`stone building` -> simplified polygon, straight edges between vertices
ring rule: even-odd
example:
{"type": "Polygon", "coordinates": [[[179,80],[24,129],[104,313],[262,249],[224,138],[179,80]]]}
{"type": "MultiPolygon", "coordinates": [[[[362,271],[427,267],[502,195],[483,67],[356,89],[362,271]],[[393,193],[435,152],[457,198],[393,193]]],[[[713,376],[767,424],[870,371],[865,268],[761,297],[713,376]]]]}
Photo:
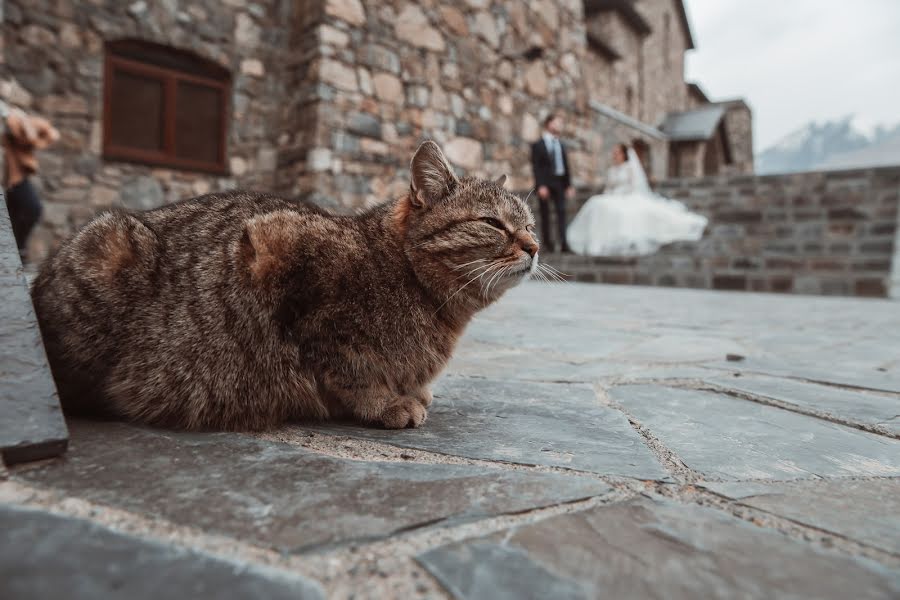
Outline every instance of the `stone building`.
{"type": "Polygon", "coordinates": [[[565,114],[571,163],[579,187],[601,187],[612,143],[634,143],[655,182],[673,176],[752,170],[751,115],[743,102],[714,103],[692,92],[683,75],[684,53],[695,45],[681,0],[422,0],[190,0],[0,0],[3,9],[0,95],[12,103],[49,117],[64,134],[61,143],[43,155],[39,183],[47,201],[44,222],[34,237],[33,255],[38,257],[97,210],[115,203],[141,209],[227,187],[257,188],[305,198],[339,210],[356,210],[404,193],[408,161],[415,146],[426,137],[439,141],[458,170],[474,174],[510,174],[512,188],[527,191],[531,186],[527,147],[539,134],[541,118],[552,109],[565,114]],[[723,113],[707,139],[686,141],[667,135],[664,125],[697,108],[723,113]]]}

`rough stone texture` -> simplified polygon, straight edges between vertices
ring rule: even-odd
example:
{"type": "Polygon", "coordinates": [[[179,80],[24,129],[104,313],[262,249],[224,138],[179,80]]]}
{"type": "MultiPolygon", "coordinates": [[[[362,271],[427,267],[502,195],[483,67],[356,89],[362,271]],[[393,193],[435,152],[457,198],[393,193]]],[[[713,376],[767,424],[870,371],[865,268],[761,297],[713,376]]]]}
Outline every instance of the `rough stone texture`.
{"type": "Polygon", "coordinates": [[[814,551],[807,547],[709,509],[679,506],[667,501],[640,500],[557,517],[490,536],[434,549],[418,558],[451,592],[455,598],[468,600],[510,598],[549,598],[584,599],[602,597],[631,598],[659,597],[674,598],[751,598],[800,597],[842,600],[846,598],[894,598],[900,591],[900,576],[866,561],[856,561],[834,554],[814,551]]]}
{"type": "Polygon", "coordinates": [[[900,441],[817,420],[811,417],[714,393],[646,385],[629,385],[612,388],[609,395],[653,432],[664,444],[678,454],[687,466],[709,477],[731,480],[764,479],[788,480],[812,477],[869,476],[900,476],[900,441]]]}
{"type": "Polygon", "coordinates": [[[621,413],[608,407],[598,406],[592,389],[588,386],[536,383],[524,387],[519,383],[485,379],[445,377],[433,389],[435,400],[430,410],[426,428],[390,432],[355,426],[324,425],[315,427],[316,431],[374,440],[396,445],[465,457],[525,464],[562,467],[604,474],[647,479],[665,479],[666,474],[621,413]]]}
{"type": "Polygon", "coordinates": [[[399,531],[441,522],[446,524],[576,500],[605,493],[610,488],[594,478],[508,472],[462,465],[432,465],[350,461],[318,455],[298,447],[234,434],[180,434],[133,428],[124,425],[72,422],[72,452],[66,464],[23,471],[21,480],[61,489],[94,502],[234,537],[289,553],[330,545],[376,539],[399,531]]]}
{"type": "MultiPolygon", "coordinates": [[[[763,176],[730,176],[662,182],[656,191],[683,202],[692,210],[710,218],[704,237],[699,242],[670,244],[653,255],[637,258],[588,258],[569,255],[548,257],[550,263],[579,281],[770,292],[851,296],[887,297],[891,290],[892,269],[897,269],[895,238],[900,204],[900,167],[887,167],[867,170],[763,176]]],[[[582,200],[569,208],[571,219],[588,194],[583,194],[582,200]]]]}
{"type": "Polygon", "coordinates": [[[849,480],[827,481],[806,481],[787,483],[705,483],[704,487],[743,504],[857,540],[895,554],[900,555],[900,486],[900,479],[877,479],[868,481],[849,480]]]}
{"type": "Polygon", "coordinates": [[[723,386],[735,391],[775,400],[788,406],[794,406],[832,416],[837,418],[880,428],[900,437],[900,395],[868,392],[781,378],[750,376],[737,377],[731,375],[718,378],[707,379],[712,383],[723,386]]]}
{"type": "Polygon", "coordinates": [[[325,597],[318,585],[301,577],[245,565],[232,564],[201,554],[113,532],[90,522],[47,514],[43,512],[0,506],[0,528],[4,532],[0,544],[0,597],[19,600],[61,598],[92,600],[127,598],[150,600],[165,597],[219,598],[228,599],[259,598],[313,600],[325,597]]]}
{"type": "Polygon", "coordinates": [[[0,306],[0,455],[7,464],[51,457],[62,453],[66,448],[68,434],[38,327],[2,192],[0,190],[0,287],[3,291],[0,306]]]}
{"type": "MultiPolygon", "coordinates": [[[[899,442],[890,431],[865,433],[900,391],[900,342],[896,334],[897,304],[883,300],[752,294],[594,285],[526,283],[474,319],[444,377],[438,381],[430,418],[421,429],[398,432],[342,426],[291,425],[262,435],[164,432],[117,424],[72,421],[73,444],[64,459],[0,470],[0,503],[62,516],[52,532],[76,531],[71,553],[91,569],[110,561],[92,534],[85,537],[72,519],[92,521],[138,542],[160,543],[181,560],[178,569],[194,569],[198,551],[282,586],[284,571],[313,579],[333,598],[703,597],[894,598],[900,584],[899,442]],[[857,424],[856,428],[833,423],[834,418],[857,424]]],[[[64,557],[51,534],[28,528],[14,547],[33,566],[46,546],[51,567],[64,557]]],[[[157,583],[166,568],[136,564],[128,577],[157,583]]],[[[14,595],[48,596],[35,577],[14,595]]]]}

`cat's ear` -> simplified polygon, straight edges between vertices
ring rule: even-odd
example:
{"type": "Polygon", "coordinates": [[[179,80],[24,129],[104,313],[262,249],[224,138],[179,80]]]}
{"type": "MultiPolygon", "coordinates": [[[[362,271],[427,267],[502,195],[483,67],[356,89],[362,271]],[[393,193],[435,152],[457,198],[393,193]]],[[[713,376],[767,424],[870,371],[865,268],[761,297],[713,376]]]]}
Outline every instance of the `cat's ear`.
{"type": "Polygon", "coordinates": [[[502,188],[503,187],[507,181],[507,175],[505,174],[500,175],[495,181],[495,184],[502,188]]]}
{"type": "Polygon", "coordinates": [[[296,250],[302,242],[302,230],[301,215],[295,211],[281,210],[253,217],[246,222],[244,231],[239,244],[239,257],[248,270],[254,283],[263,283],[284,272],[290,265],[296,250]]]}
{"type": "Polygon", "coordinates": [[[434,142],[429,140],[422,143],[414,154],[411,163],[411,185],[410,202],[417,208],[440,201],[451,193],[458,183],[457,179],[449,163],[438,145],[434,142]]]}

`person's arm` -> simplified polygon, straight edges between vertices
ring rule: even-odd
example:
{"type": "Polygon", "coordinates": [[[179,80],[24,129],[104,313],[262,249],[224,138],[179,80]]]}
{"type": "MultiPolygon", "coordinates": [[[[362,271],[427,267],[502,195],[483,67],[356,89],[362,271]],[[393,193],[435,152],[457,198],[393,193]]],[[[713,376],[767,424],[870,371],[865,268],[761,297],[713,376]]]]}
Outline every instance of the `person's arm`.
{"type": "Polygon", "coordinates": [[[567,198],[570,199],[574,198],[575,192],[571,182],[571,176],[566,146],[561,144],[561,149],[565,173],[564,177],[565,193],[567,198]]]}
{"type": "Polygon", "coordinates": [[[539,140],[531,145],[531,161],[535,184],[538,196],[542,200],[546,200],[549,196],[549,189],[547,185],[546,167],[542,163],[539,145],[543,143],[539,140]]]}

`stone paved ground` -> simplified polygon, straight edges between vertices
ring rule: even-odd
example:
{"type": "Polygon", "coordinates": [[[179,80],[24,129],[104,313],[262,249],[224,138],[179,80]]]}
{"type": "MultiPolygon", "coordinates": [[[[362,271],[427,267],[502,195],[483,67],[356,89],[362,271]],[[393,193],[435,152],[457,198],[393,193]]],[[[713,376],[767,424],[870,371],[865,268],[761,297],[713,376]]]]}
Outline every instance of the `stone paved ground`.
{"type": "Polygon", "coordinates": [[[445,376],[437,383],[430,418],[423,429],[391,432],[346,425],[294,425],[263,434],[181,434],[116,424],[70,421],[70,446],[66,458],[11,468],[0,479],[0,598],[110,597],[486,598],[698,597],[898,598],[900,589],[900,304],[886,301],[755,295],[616,286],[526,284],[473,322],[445,376]]]}

